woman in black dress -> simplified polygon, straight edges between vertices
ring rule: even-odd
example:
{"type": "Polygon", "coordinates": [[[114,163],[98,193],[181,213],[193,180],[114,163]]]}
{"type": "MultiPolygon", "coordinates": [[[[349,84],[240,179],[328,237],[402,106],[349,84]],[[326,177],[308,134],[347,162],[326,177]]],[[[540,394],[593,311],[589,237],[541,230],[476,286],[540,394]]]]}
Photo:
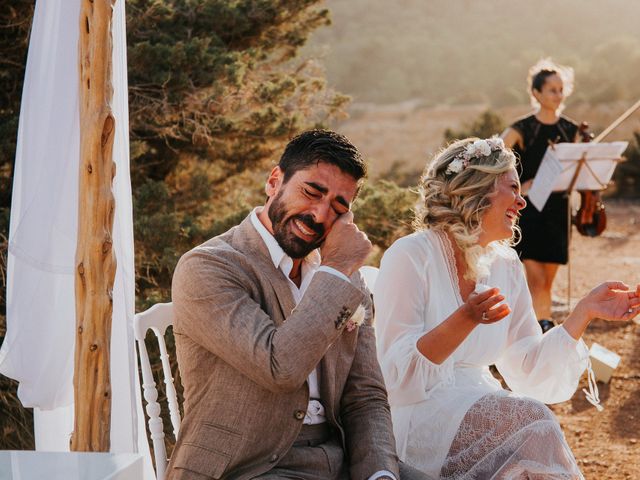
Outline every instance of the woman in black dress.
{"type": "MultiPolygon", "coordinates": [[[[554,64],[548,60],[543,60],[529,71],[529,85],[532,102],[536,111],[518,120],[505,130],[502,136],[507,147],[511,147],[520,156],[522,167],[520,177],[523,195],[527,193],[549,143],[572,142],[576,140],[578,127],[573,121],[560,115],[564,106],[563,101],[571,92],[573,77],[573,69],[554,64]]],[[[560,264],[566,264],[568,260],[568,200],[563,192],[553,192],[541,212],[529,202],[523,211],[519,224],[522,231],[522,240],[516,247],[526,270],[528,284],[533,300],[533,306],[542,329],[546,331],[552,327],[551,314],[552,297],[551,292],[554,279],[560,264]]]]}

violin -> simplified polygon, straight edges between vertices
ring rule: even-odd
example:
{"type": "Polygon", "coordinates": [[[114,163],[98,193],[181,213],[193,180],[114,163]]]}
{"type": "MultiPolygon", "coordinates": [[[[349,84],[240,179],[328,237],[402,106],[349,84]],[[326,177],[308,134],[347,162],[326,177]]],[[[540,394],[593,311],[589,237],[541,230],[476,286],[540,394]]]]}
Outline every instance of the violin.
{"type": "MultiPolygon", "coordinates": [[[[572,217],[572,222],[576,227],[579,233],[584,236],[594,237],[599,235],[605,230],[607,221],[605,206],[602,200],[600,191],[596,190],[584,190],[579,192],[581,199],[580,206],[575,216],[572,217]]],[[[582,122],[578,131],[582,142],[590,142],[594,139],[593,134],[588,131],[589,126],[587,122],[582,122]]]]}

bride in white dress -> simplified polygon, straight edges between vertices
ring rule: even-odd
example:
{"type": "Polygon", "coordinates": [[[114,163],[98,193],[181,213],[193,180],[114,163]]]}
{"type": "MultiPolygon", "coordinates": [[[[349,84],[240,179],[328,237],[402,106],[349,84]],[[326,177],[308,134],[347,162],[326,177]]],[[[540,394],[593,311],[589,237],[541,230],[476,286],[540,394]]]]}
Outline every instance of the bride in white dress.
{"type": "MultiPolygon", "coordinates": [[[[536,320],[522,265],[510,245],[515,234],[518,213],[524,206],[513,153],[497,138],[485,140],[468,139],[454,143],[436,158],[421,180],[423,200],[416,232],[395,242],[383,257],[374,292],[379,359],[389,393],[399,458],[435,477],[453,479],[583,478],[555,417],[544,404],[566,401],[575,393],[580,377],[588,365],[588,351],[581,337],[591,319],[628,320],[638,314],[640,286],[634,292],[621,282],[607,282],[597,287],[584,297],[562,325],[543,335],[536,320]],[[494,363],[511,391],[505,390],[488,369],[494,363]]],[[[598,404],[597,393],[591,392],[591,402],[598,404]]]]}

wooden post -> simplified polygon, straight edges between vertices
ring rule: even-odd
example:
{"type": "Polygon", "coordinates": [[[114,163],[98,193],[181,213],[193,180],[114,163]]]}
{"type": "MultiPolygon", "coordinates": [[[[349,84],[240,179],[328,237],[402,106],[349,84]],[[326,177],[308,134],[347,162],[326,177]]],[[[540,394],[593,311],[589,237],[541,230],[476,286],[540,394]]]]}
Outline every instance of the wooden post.
{"type": "Polygon", "coordinates": [[[115,277],[116,261],[112,246],[112,231],[115,203],[112,191],[112,181],[115,174],[115,165],[112,159],[115,122],[110,105],[113,93],[112,78],[112,35],[111,26],[114,0],[81,0],[79,47],[80,106],[80,159],[78,233],[76,256],[75,290],[76,296],[76,340],[74,382],[75,404],[75,423],[70,448],[75,451],[109,451],[110,441],[111,397],[110,374],[110,347],[112,312],[112,291],[115,277]]]}

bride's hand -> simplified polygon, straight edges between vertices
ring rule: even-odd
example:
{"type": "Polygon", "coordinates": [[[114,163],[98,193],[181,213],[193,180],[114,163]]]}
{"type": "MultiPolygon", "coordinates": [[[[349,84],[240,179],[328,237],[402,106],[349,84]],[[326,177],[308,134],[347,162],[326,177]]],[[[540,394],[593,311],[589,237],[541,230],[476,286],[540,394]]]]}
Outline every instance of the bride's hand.
{"type": "Polygon", "coordinates": [[[469,296],[466,302],[462,307],[466,315],[476,323],[490,324],[498,321],[506,317],[511,311],[507,304],[497,305],[505,299],[500,293],[498,288],[492,288],[480,293],[472,292],[469,296]]]}
{"type": "Polygon", "coordinates": [[[590,292],[580,301],[581,306],[586,312],[590,319],[597,318],[612,321],[627,321],[633,319],[640,311],[640,285],[636,286],[636,290],[630,290],[628,286],[621,282],[605,282],[595,288],[590,292]]]}

